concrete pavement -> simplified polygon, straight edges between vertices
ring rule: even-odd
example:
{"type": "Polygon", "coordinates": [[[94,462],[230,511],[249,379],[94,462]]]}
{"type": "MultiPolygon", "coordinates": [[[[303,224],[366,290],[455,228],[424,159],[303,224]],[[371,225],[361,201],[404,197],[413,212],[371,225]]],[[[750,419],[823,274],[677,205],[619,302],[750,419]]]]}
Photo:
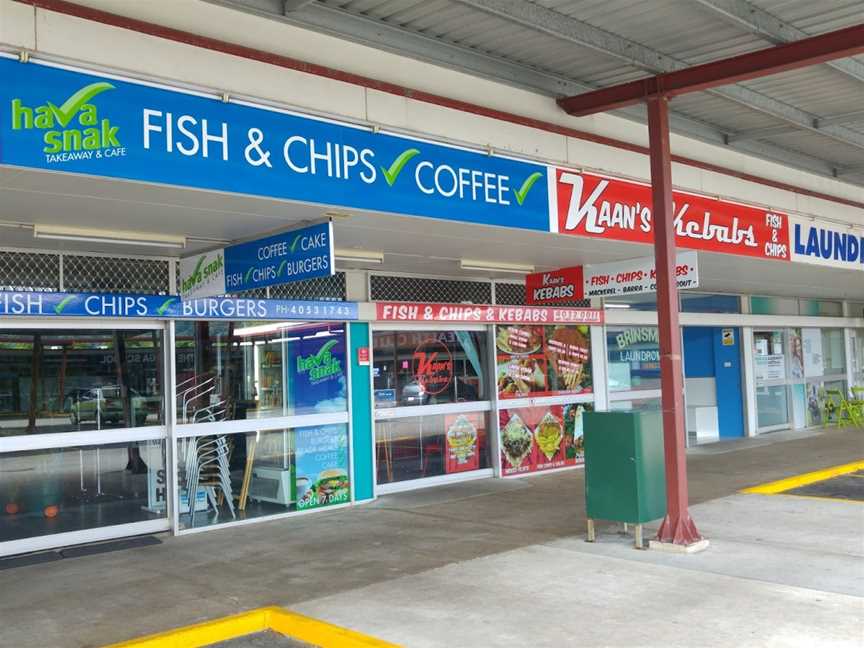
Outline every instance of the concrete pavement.
{"type": "Polygon", "coordinates": [[[573,471],[512,481],[486,480],[390,496],[364,506],[176,538],[164,537],[162,545],[0,571],[0,646],[13,648],[97,646],[266,605],[280,605],[336,623],[410,645],[551,645],[566,637],[583,645],[657,645],[679,635],[703,645],[797,645],[791,642],[823,633],[817,645],[848,645],[862,627],[861,556],[864,505],[802,500],[816,508],[796,508],[779,496],[730,496],[740,488],[864,457],[864,435],[861,430],[828,430],[822,433],[785,433],[697,449],[688,455],[692,501],[707,503],[694,509],[694,518],[713,544],[707,553],[688,557],[633,551],[626,540],[606,534],[596,546],[584,543],[583,472],[573,471]]]}

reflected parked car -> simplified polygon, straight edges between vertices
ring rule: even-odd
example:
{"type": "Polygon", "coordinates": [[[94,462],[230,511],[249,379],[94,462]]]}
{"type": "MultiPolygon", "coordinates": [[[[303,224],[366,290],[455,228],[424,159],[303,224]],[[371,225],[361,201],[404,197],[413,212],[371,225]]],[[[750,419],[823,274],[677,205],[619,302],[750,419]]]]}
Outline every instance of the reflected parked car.
{"type": "MultiPolygon", "coordinates": [[[[121,390],[119,386],[105,386],[89,389],[77,389],[69,393],[66,398],[72,401],[69,408],[71,422],[76,425],[80,423],[89,422],[118,425],[124,423],[124,410],[121,390]]],[[[133,389],[129,389],[130,416],[134,426],[141,426],[146,425],[149,414],[156,414],[158,420],[162,399],[158,396],[145,396],[133,389]]]]}

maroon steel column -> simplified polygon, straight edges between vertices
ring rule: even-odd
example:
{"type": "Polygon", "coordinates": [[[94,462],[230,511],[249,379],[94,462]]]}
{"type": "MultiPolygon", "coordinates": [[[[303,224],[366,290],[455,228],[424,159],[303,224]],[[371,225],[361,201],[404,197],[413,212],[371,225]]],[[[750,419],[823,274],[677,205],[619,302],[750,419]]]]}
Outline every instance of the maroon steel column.
{"type": "Polygon", "coordinates": [[[668,121],[668,98],[661,96],[654,96],[647,99],[654,230],[662,396],[662,415],[664,435],[667,500],[667,514],[658,532],[657,539],[662,542],[687,545],[700,541],[701,537],[689,514],[686,466],[682,357],[677,284],[676,279],[676,251],[671,174],[671,160],[668,121]]]}

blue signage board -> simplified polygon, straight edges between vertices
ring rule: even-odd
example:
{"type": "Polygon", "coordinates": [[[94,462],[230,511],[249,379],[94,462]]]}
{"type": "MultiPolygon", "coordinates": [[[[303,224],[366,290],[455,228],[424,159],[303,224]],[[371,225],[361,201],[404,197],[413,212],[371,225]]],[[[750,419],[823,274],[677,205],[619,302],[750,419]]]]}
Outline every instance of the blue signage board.
{"type": "Polygon", "coordinates": [[[346,349],[344,332],[331,332],[328,325],[319,325],[300,331],[292,331],[294,337],[298,337],[288,347],[287,362],[291,411],[295,414],[306,414],[347,411],[346,360],[346,349]]]}
{"type": "Polygon", "coordinates": [[[224,252],[225,274],[225,284],[228,292],[238,292],[258,288],[331,275],[334,273],[332,223],[324,222],[315,225],[282,233],[265,238],[226,247],[224,252]]]}
{"type": "Polygon", "coordinates": [[[480,224],[548,231],[548,191],[545,166],[451,146],[377,132],[370,128],[338,123],[260,107],[254,107],[118,79],[0,57],[0,164],[176,185],[480,224]]]}
{"type": "Polygon", "coordinates": [[[0,292],[0,316],[47,317],[155,318],[172,319],[292,320],[357,320],[359,315],[357,303],[353,302],[273,300],[267,299],[219,298],[206,298],[183,301],[178,296],[119,294],[82,293],[0,292]]]}

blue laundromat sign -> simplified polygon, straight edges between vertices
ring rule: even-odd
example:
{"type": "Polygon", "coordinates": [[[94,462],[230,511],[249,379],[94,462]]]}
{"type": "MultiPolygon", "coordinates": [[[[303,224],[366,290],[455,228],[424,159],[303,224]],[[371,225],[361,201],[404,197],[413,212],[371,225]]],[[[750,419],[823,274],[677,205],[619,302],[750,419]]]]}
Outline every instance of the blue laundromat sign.
{"type": "Polygon", "coordinates": [[[88,317],[133,318],[267,320],[358,320],[358,305],[353,302],[272,300],[268,299],[210,298],[182,300],[178,296],[119,294],[84,293],[0,292],[0,317],[11,316],[36,317],[88,317]]]}
{"type": "Polygon", "coordinates": [[[544,166],[372,131],[367,128],[314,119],[275,110],[254,107],[38,64],[0,57],[0,164],[178,185],[490,225],[548,231],[548,191],[544,166]]]}

